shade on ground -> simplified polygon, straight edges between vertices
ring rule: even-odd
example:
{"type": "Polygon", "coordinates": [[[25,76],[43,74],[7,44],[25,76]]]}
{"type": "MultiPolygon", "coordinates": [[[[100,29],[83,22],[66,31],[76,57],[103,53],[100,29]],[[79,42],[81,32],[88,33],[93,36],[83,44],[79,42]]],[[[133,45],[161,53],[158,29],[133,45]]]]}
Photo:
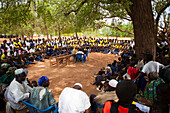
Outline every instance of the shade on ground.
{"type": "Polygon", "coordinates": [[[87,93],[90,97],[90,94],[95,94],[100,93],[96,90],[96,86],[89,84],[94,81],[94,72],[98,72],[102,67],[106,67],[108,65],[106,64],[111,64],[117,57],[114,56],[116,55],[111,55],[100,53],[90,53],[88,59],[85,63],[82,64],[81,62],[77,64],[72,62],[71,65],[63,66],[65,65],[60,65],[60,68],[56,68],[55,66],[51,67],[50,66],[49,60],[45,60],[45,62],[38,62],[37,64],[31,65],[27,68],[29,72],[27,77],[28,77],[30,81],[36,80],[36,81],[43,75],[48,76],[50,80],[50,84],[49,89],[51,89],[52,92],[57,102],[59,97],[59,96],[62,91],[65,87],[73,87],[73,85],[77,82],[81,83],[83,86],[83,91],[87,93]]]}

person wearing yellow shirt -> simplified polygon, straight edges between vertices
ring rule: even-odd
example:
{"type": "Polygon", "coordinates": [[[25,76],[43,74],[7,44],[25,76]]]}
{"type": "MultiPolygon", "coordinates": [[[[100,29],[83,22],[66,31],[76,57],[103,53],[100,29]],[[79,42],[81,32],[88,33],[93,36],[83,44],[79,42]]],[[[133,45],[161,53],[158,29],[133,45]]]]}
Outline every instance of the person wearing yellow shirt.
{"type": "Polygon", "coordinates": [[[4,60],[7,56],[7,52],[3,52],[5,53],[1,55],[1,60],[4,60]]]}
{"type": "Polygon", "coordinates": [[[23,46],[22,45],[18,40],[15,42],[14,43],[15,48],[19,48],[23,46]]]}

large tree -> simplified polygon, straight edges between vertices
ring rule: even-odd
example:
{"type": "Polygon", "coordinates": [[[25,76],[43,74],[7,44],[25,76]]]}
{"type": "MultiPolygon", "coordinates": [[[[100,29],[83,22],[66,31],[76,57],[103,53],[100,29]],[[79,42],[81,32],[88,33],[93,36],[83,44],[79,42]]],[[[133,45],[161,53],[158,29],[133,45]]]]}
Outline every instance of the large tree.
{"type": "Polygon", "coordinates": [[[72,13],[79,12],[83,6],[89,3],[89,2],[93,4],[93,9],[96,9],[96,12],[99,12],[99,17],[96,17],[96,19],[101,19],[101,17],[105,18],[105,17],[109,18],[114,17],[119,17],[122,19],[127,19],[132,21],[134,30],[135,46],[135,48],[137,56],[138,56],[142,53],[144,53],[148,52],[155,56],[156,54],[156,50],[157,23],[159,19],[162,12],[163,11],[169,6],[170,1],[168,0],[158,0],[153,2],[157,2],[160,1],[161,3],[165,2],[158,8],[160,8],[157,16],[156,23],[156,24],[154,24],[154,20],[152,7],[151,0],[95,0],[91,1],[87,0],[73,0],[72,3],[72,4],[76,4],[75,7],[70,6],[66,12],[65,14],[66,16],[72,13]]]}

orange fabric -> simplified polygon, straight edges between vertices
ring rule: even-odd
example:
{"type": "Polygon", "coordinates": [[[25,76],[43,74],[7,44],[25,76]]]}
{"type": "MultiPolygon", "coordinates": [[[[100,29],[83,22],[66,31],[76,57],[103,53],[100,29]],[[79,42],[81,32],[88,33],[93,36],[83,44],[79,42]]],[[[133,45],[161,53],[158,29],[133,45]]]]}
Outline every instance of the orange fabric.
{"type": "Polygon", "coordinates": [[[121,106],[120,105],[118,109],[119,113],[128,113],[129,109],[130,108],[125,108],[121,106]]]}
{"type": "Polygon", "coordinates": [[[111,106],[112,102],[108,101],[107,102],[106,100],[105,105],[103,109],[103,112],[101,113],[110,113],[111,106]]]}

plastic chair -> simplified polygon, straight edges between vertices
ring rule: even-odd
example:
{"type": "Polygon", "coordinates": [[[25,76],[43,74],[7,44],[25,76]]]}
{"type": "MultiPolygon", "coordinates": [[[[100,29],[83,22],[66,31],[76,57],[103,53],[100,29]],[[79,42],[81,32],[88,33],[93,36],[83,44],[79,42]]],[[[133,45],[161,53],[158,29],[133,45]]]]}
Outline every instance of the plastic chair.
{"type": "Polygon", "coordinates": [[[77,58],[76,56],[77,64],[81,58],[82,61],[82,65],[83,64],[84,56],[82,53],[77,53],[77,58]]]}
{"type": "Polygon", "coordinates": [[[88,57],[88,53],[90,52],[87,51],[85,52],[87,57],[88,57]]]}
{"type": "Polygon", "coordinates": [[[94,102],[94,113],[96,113],[97,109],[97,107],[102,108],[104,107],[104,105],[100,105],[96,102],[94,102]]]}
{"type": "Polygon", "coordinates": [[[37,111],[44,112],[45,112],[52,109],[52,108],[55,108],[55,110],[54,109],[53,113],[57,113],[58,111],[58,106],[56,109],[55,106],[55,105],[50,106],[49,108],[43,109],[43,110],[38,108],[31,104],[25,101],[21,100],[21,102],[23,102],[27,107],[30,113],[37,113],[37,111]]]}

